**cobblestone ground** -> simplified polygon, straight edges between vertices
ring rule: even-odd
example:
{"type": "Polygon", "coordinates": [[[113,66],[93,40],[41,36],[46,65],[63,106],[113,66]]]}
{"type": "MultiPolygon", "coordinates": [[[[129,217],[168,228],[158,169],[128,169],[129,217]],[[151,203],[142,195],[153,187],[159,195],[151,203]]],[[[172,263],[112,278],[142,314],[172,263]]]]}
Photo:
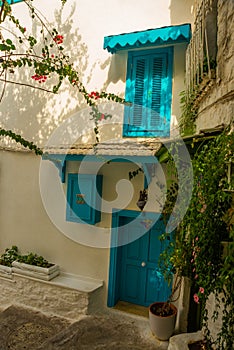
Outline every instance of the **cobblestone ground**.
{"type": "Polygon", "coordinates": [[[143,350],[162,350],[167,349],[167,343],[158,341],[152,335],[151,337],[141,328],[139,320],[122,316],[121,313],[96,316],[87,316],[76,322],[72,323],[63,319],[52,317],[48,317],[42,314],[26,309],[12,306],[0,313],[0,350],[101,350],[105,349],[118,350],[143,350]]]}

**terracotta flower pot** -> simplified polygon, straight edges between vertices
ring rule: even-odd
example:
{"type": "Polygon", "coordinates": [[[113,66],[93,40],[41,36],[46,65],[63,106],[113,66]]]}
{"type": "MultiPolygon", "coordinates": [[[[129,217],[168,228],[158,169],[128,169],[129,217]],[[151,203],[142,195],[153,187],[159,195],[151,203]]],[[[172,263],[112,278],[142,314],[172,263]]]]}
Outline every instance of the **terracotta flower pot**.
{"type": "Polygon", "coordinates": [[[156,302],[152,304],[151,304],[149,308],[149,318],[150,326],[151,330],[156,337],[160,340],[168,340],[172,335],[174,331],[176,319],[177,312],[177,308],[172,304],[169,305],[169,307],[170,311],[168,315],[160,316],[162,315],[157,314],[159,309],[163,309],[162,308],[165,303],[163,302],[156,302]]]}

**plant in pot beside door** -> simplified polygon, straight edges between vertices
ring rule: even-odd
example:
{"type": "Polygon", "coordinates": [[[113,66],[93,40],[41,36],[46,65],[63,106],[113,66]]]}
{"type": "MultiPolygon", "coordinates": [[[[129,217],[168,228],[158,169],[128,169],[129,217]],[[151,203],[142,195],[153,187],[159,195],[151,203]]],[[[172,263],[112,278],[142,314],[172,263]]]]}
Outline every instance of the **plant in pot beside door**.
{"type": "MultiPolygon", "coordinates": [[[[175,257],[175,249],[178,249],[178,245],[176,241],[176,233],[174,232],[170,234],[166,233],[161,235],[160,239],[161,249],[161,253],[159,257],[159,267],[161,276],[168,282],[168,285],[172,285],[172,289],[167,301],[155,302],[150,305],[149,310],[149,321],[151,330],[156,337],[161,340],[168,340],[173,335],[175,327],[177,314],[177,308],[173,304],[178,298],[182,280],[182,272],[178,261],[175,262],[171,257],[175,257]]],[[[168,219],[170,216],[177,198],[178,186],[176,182],[172,180],[166,194],[166,199],[162,213],[162,219],[164,222],[164,226],[166,227],[168,219]]]]}
{"type": "Polygon", "coordinates": [[[166,302],[155,302],[150,305],[149,310],[149,321],[151,330],[156,337],[161,340],[165,341],[169,339],[173,335],[176,322],[177,310],[176,306],[173,303],[173,298],[176,292],[179,288],[181,283],[181,279],[177,276],[175,279],[171,294],[166,302]]]}

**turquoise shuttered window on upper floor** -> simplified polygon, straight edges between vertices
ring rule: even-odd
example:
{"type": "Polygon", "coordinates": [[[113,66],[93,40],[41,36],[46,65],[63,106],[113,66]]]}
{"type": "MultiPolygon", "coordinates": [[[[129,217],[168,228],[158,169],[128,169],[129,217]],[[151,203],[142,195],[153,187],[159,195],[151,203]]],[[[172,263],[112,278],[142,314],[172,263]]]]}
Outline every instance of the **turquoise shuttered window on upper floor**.
{"type": "Polygon", "coordinates": [[[129,137],[165,137],[169,136],[170,132],[171,100],[172,82],[172,73],[173,47],[168,48],[142,51],[129,51],[126,85],[126,92],[125,97],[127,101],[131,102],[131,105],[125,107],[123,135],[129,137]]]}

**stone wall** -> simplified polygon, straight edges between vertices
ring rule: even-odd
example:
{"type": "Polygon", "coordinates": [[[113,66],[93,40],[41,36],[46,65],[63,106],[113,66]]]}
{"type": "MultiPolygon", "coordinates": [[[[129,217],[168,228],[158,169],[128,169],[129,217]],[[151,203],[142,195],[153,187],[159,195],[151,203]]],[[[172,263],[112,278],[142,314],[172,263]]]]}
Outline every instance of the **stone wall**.
{"type": "Polygon", "coordinates": [[[199,105],[198,116],[196,123],[196,128],[198,133],[201,129],[212,128],[221,124],[229,124],[234,121],[234,0],[218,0],[218,12],[217,25],[218,29],[217,34],[217,45],[218,49],[217,56],[216,78],[213,85],[204,96],[199,105]]]}
{"type": "MultiPolygon", "coordinates": [[[[210,88],[204,96],[199,105],[198,116],[196,123],[196,131],[198,132],[203,129],[213,128],[222,124],[228,125],[229,124],[234,123],[234,0],[217,0],[218,12],[217,25],[218,29],[217,34],[217,46],[218,50],[217,55],[217,59],[216,78],[210,88]]],[[[208,316],[209,320],[208,324],[212,335],[215,339],[222,326],[222,320],[220,316],[215,322],[210,318],[215,310],[215,299],[213,293],[209,298],[206,306],[209,311],[208,316]]],[[[222,307],[218,312],[222,313],[222,307]]]]}
{"type": "Polygon", "coordinates": [[[34,309],[48,315],[52,315],[66,318],[73,321],[78,320],[81,316],[98,310],[97,302],[101,299],[100,294],[102,289],[98,289],[92,292],[86,292],[60,286],[52,283],[14,275],[13,279],[0,278],[1,288],[1,303],[0,308],[4,309],[10,305],[18,305],[34,309]],[[96,303],[93,303],[95,299],[96,303]]]}
{"type": "MultiPolygon", "coordinates": [[[[217,311],[215,296],[213,293],[209,296],[209,297],[206,303],[206,307],[208,311],[208,325],[211,335],[211,337],[215,340],[217,339],[217,335],[220,331],[222,326],[222,314],[224,307],[222,303],[221,304],[217,311]],[[212,317],[213,313],[215,312],[218,311],[218,316],[216,320],[214,322],[214,319],[212,317]]],[[[221,294],[220,296],[220,300],[222,298],[221,294]]]]}
{"type": "Polygon", "coordinates": [[[177,316],[175,328],[175,332],[176,334],[181,333],[183,333],[187,331],[188,323],[188,319],[189,305],[190,295],[191,281],[187,277],[183,277],[182,280],[181,285],[178,292],[176,292],[174,299],[177,299],[173,303],[177,308],[178,314],[177,312],[177,316]]]}

